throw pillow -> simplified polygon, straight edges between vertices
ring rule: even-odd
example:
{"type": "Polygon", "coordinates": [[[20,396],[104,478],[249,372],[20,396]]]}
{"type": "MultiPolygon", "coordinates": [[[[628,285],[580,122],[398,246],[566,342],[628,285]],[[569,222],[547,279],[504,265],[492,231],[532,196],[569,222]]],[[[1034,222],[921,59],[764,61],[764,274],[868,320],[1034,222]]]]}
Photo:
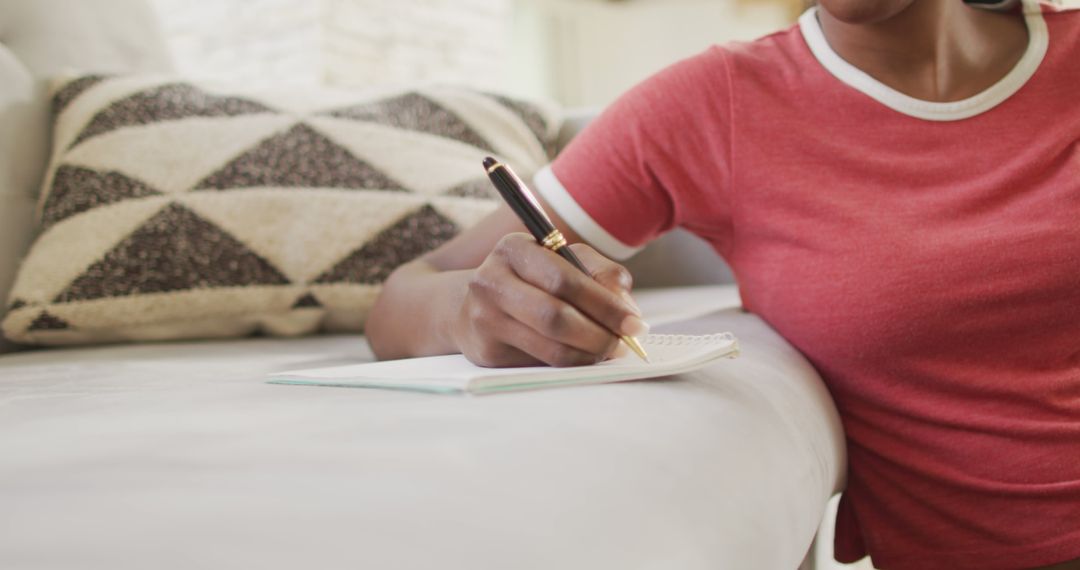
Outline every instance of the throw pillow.
{"type": "Polygon", "coordinates": [[[254,93],[163,78],[85,76],[59,82],[54,92],[54,151],[40,201],[40,233],[18,271],[2,326],[5,336],[20,343],[62,344],[243,336],[257,332],[273,335],[298,335],[321,331],[359,331],[384,279],[394,268],[437,246],[491,211],[498,202],[480,162],[488,153],[504,158],[527,177],[548,161],[560,123],[553,108],[465,88],[431,87],[363,94],[331,90],[280,90],[254,93]]]}

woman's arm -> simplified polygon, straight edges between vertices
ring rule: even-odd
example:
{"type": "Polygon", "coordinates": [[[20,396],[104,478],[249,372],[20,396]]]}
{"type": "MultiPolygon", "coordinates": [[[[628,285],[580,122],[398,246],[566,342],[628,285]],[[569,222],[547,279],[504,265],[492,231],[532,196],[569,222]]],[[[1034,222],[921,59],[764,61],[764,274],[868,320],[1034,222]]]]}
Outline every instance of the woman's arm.
{"type": "MultiPolygon", "coordinates": [[[[571,246],[593,275],[586,276],[557,255],[537,245],[505,204],[477,224],[437,249],[393,271],[366,322],[366,332],[377,358],[386,359],[461,352],[474,362],[487,366],[513,366],[543,363],[559,366],[593,363],[609,357],[619,343],[611,331],[639,336],[647,329],[628,295],[632,282],[628,271],[582,243],[571,246]]],[[[577,242],[580,236],[563,229],[568,241],[577,242]]],[[[553,219],[558,227],[567,228],[559,219],[553,219]]]]}
{"type": "MultiPolygon", "coordinates": [[[[504,366],[543,363],[561,365],[595,362],[608,356],[619,345],[612,332],[637,336],[646,328],[627,293],[632,285],[628,271],[587,246],[560,219],[553,219],[592,274],[592,279],[549,250],[539,247],[507,206],[503,207],[433,252],[397,269],[390,277],[367,322],[368,337],[378,358],[391,358],[460,352],[478,364],[504,366]]],[[[726,194],[714,184],[726,179],[727,147],[710,135],[729,132],[725,115],[728,71],[722,51],[712,50],[674,65],[642,82],[609,106],[562,150],[549,168],[537,174],[537,199],[548,197],[578,206],[564,211],[579,215],[578,229],[610,251],[626,253],[684,222],[687,216],[702,216],[701,204],[709,204],[710,221],[720,230],[727,226],[726,194]],[[719,175],[704,177],[690,167],[699,160],[708,162],[719,175]]]]}

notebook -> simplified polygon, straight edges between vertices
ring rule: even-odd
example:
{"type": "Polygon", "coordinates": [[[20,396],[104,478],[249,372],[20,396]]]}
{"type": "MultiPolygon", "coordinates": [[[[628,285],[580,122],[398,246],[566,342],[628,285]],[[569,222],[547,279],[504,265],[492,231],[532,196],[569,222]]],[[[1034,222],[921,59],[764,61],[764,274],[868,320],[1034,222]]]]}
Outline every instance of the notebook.
{"type": "Polygon", "coordinates": [[[476,366],[461,355],[426,357],[281,372],[270,375],[268,382],[278,384],[410,390],[440,393],[462,393],[481,394],[552,387],[617,382],[660,377],[696,370],[719,358],[735,358],[739,352],[738,341],[730,332],[706,335],[685,335],[651,334],[641,340],[651,360],[648,364],[632,354],[588,366],[555,368],[551,367],[487,368],[476,366]]]}

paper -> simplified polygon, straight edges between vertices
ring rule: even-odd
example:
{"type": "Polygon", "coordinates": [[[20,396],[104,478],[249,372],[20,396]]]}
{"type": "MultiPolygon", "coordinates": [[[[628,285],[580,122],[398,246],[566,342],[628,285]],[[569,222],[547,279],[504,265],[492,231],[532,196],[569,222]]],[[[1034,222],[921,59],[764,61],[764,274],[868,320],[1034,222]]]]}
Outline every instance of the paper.
{"type": "Polygon", "coordinates": [[[696,370],[721,357],[733,358],[738,355],[738,341],[730,332],[707,335],[648,335],[641,341],[651,360],[648,364],[632,354],[589,366],[557,368],[553,367],[485,368],[471,363],[463,355],[453,355],[395,360],[275,373],[268,378],[269,383],[281,384],[410,390],[444,393],[481,393],[624,381],[659,377],[696,370]]]}

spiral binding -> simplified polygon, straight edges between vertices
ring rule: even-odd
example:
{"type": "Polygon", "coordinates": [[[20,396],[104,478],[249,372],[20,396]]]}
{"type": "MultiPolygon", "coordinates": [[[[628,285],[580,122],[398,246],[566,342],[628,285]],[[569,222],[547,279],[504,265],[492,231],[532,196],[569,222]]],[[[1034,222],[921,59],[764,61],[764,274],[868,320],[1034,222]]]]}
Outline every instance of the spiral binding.
{"type": "Polygon", "coordinates": [[[720,342],[738,342],[732,333],[728,332],[703,335],[663,334],[647,334],[644,340],[645,344],[662,346],[681,345],[686,345],[697,346],[705,344],[716,344],[720,342]]]}

